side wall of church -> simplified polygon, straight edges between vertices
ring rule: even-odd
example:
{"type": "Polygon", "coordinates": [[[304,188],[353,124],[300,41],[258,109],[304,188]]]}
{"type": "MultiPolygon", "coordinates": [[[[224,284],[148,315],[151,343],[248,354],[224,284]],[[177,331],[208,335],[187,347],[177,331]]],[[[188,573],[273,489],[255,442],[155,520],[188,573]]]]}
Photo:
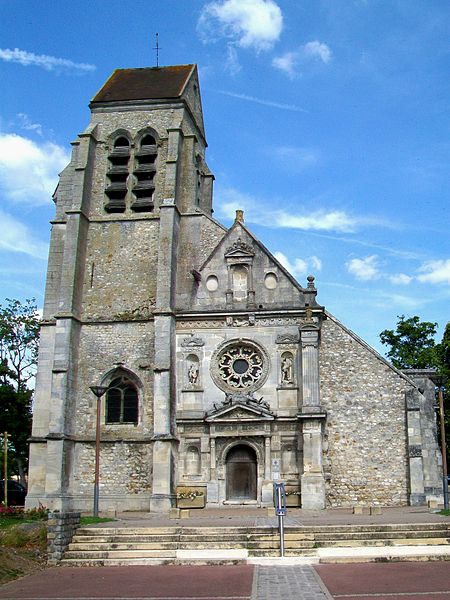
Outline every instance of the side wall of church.
{"type": "Polygon", "coordinates": [[[331,507],[377,504],[384,506],[406,504],[408,499],[408,474],[407,437],[405,413],[405,390],[413,387],[379,358],[370,349],[330,317],[322,325],[320,357],[321,397],[323,407],[327,413],[325,436],[325,469],[327,477],[327,502],[331,507]]]}

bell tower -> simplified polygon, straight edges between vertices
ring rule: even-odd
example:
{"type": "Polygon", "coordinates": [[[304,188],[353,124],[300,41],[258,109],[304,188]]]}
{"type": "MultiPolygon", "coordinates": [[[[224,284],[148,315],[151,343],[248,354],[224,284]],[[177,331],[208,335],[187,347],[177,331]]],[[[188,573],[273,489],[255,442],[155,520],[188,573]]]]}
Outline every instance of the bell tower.
{"type": "MultiPolygon", "coordinates": [[[[39,501],[54,509],[70,509],[87,503],[91,491],[73,465],[82,463],[88,472],[93,463],[95,430],[93,397],[88,387],[93,384],[106,386],[119,378],[125,391],[128,380],[136,388],[137,410],[102,408],[101,436],[111,449],[119,438],[143,456],[149,472],[142,477],[139,492],[146,492],[151,510],[168,510],[173,496],[174,426],[174,392],[176,280],[183,216],[196,222],[211,215],[213,177],[205,161],[206,144],[197,70],[195,64],[166,67],[116,70],[90,102],[91,122],[73,143],[72,160],[62,173],[55,195],[56,215],[52,228],[30,458],[30,481],[27,506],[35,506],[39,501]],[[134,423],[126,422],[126,414],[140,414],[134,423]]],[[[103,488],[108,491],[107,452],[103,450],[103,488]]],[[[130,496],[134,487],[125,482],[119,495],[130,496]]],[[[106,394],[102,404],[111,402],[106,394]]]]}

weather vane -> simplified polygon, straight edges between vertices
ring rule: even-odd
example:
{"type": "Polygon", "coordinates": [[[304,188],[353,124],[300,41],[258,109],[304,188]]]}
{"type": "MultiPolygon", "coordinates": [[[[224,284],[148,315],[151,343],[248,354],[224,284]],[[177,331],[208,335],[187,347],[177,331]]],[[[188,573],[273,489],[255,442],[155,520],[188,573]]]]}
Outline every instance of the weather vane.
{"type": "Polygon", "coordinates": [[[156,46],[152,49],[155,50],[156,50],[156,67],[159,67],[159,49],[160,51],[159,42],[159,35],[160,34],[156,33],[156,46]]]}

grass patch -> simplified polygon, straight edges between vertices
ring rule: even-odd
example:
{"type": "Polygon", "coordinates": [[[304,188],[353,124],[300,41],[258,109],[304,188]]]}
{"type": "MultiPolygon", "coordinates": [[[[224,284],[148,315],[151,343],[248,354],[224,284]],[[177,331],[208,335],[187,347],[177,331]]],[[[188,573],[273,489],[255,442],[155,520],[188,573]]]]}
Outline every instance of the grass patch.
{"type": "Polygon", "coordinates": [[[4,516],[0,515],[0,529],[6,529],[16,524],[22,523],[23,522],[23,518],[22,517],[18,517],[4,516]]]}
{"type": "Polygon", "coordinates": [[[450,509],[442,509],[438,514],[445,516],[450,516],[450,509]]]}
{"type": "Polygon", "coordinates": [[[85,516],[80,518],[80,525],[83,526],[93,524],[109,522],[115,521],[115,519],[104,517],[85,516]]]}
{"type": "Polygon", "coordinates": [[[40,505],[38,508],[27,510],[17,507],[5,507],[4,505],[0,505],[0,530],[7,529],[15,525],[37,521],[47,521],[48,511],[45,507],[40,505]]]}

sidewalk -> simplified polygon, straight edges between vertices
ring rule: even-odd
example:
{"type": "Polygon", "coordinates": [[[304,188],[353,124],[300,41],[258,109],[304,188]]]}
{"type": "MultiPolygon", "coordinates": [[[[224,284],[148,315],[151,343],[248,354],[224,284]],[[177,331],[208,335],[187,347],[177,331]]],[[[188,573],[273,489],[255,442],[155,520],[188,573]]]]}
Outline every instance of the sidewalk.
{"type": "MultiPolygon", "coordinates": [[[[234,507],[225,507],[210,509],[191,509],[188,518],[169,518],[169,514],[130,512],[118,513],[115,521],[100,524],[101,527],[171,527],[175,526],[202,527],[278,527],[278,519],[274,516],[268,516],[266,508],[234,507]]],[[[309,510],[292,508],[288,509],[284,522],[286,527],[313,526],[367,525],[438,523],[450,522],[450,517],[446,517],[431,511],[426,507],[406,507],[382,508],[382,515],[370,515],[367,509],[363,515],[354,515],[351,508],[319,510],[309,510]]],[[[105,512],[102,516],[107,516],[105,512]]]]}

